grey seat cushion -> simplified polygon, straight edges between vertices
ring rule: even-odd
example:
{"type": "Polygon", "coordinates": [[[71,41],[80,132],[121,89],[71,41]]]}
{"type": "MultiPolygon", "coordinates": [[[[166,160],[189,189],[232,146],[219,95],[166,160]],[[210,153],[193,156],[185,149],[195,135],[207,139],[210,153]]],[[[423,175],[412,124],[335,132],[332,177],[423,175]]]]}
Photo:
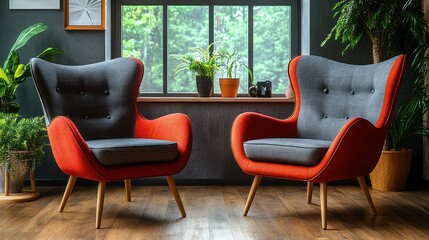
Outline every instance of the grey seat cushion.
{"type": "Polygon", "coordinates": [[[96,158],[102,165],[108,166],[128,164],[171,161],[176,159],[178,152],[178,147],[176,142],[152,139],[136,138],[120,138],[116,139],[112,139],[92,140],[86,141],[89,147],[96,158]]]}
{"type": "Polygon", "coordinates": [[[260,139],[244,142],[244,148],[246,156],[250,159],[256,161],[271,162],[275,162],[309,166],[317,165],[323,157],[332,143],[331,141],[312,139],[286,138],[268,138],[266,139],[260,139]]]}

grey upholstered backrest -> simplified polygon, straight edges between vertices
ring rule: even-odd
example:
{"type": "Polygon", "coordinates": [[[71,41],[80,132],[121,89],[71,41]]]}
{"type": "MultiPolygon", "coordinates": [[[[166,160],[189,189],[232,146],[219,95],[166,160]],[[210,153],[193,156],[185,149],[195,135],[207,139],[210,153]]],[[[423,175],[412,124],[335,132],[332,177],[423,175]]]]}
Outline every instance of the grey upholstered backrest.
{"type": "Polygon", "coordinates": [[[53,118],[60,115],[69,117],[77,127],[85,140],[112,138],[130,137],[134,137],[136,115],[135,110],[136,92],[141,81],[139,78],[139,68],[137,64],[133,59],[127,58],[120,58],[93,64],[78,66],[68,66],[55,64],[39,59],[35,58],[31,60],[31,70],[42,104],[47,124],[51,122],[53,118]]]}
{"type": "Polygon", "coordinates": [[[296,69],[300,95],[301,103],[298,121],[298,137],[303,138],[327,140],[333,140],[340,130],[348,120],[354,117],[361,117],[366,119],[375,124],[379,118],[383,104],[386,84],[392,66],[397,57],[388,60],[378,64],[364,65],[356,65],[344,64],[316,56],[302,56],[297,65],[296,69]]]}

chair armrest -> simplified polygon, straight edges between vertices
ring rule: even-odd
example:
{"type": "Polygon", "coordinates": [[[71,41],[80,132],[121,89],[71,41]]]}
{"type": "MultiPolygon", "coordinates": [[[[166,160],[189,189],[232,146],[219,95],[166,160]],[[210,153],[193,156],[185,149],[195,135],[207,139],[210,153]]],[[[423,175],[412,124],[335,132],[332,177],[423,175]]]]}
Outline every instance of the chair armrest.
{"type": "Polygon", "coordinates": [[[245,163],[249,160],[245,155],[243,143],[249,140],[265,138],[293,138],[297,136],[297,125],[296,118],[293,117],[283,120],[257,113],[247,112],[239,115],[235,120],[232,126],[231,135],[231,146],[234,157],[242,169],[246,171],[245,163]]]}
{"type": "Polygon", "coordinates": [[[311,181],[322,182],[351,178],[358,176],[366,176],[373,170],[379,159],[387,133],[388,127],[379,128],[375,127],[372,123],[362,118],[353,118],[342,128],[324,157],[316,167],[310,170],[310,175],[316,175],[311,181]]]}
{"type": "Polygon", "coordinates": [[[56,161],[61,170],[66,174],[78,177],[82,177],[97,181],[106,181],[105,177],[101,175],[97,169],[100,166],[83,138],[74,123],[68,118],[64,116],[56,116],[51,122],[47,128],[48,135],[53,154],[56,161]]]}
{"type": "Polygon", "coordinates": [[[140,138],[147,138],[165,140],[173,141],[177,143],[179,152],[177,170],[179,172],[185,167],[190,155],[192,148],[192,131],[191,124],[189,118],[185,114],[179,113],[175,113],[167,115],[151,120],[146,119],[138,114],[136,124],[135,137],[140,138]]]}

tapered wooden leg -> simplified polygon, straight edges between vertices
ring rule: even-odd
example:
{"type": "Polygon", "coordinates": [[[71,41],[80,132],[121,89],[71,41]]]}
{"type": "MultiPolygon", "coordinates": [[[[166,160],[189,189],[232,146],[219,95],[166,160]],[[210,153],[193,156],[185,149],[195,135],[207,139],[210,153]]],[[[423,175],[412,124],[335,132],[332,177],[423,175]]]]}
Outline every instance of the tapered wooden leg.
{"type": "Polygon", "coordinates": [[[363,177],[364,176],[359,176],[361,177],[357,177],[359,184],[367,200],[370,207],[371,211],[374,216],[377,215],[376,209],[368,189],[365,181],[363,177]]]}
{"type": "Polygon", "coordinates": [[[131,200],[131,183],[130,179],[126,179],[125,181],[124,179],[125,185],[126,199],[129,203],[131,200]]]}
{"type": "Polygon", "coordinates": [[[307,182],[307,203],[310,204],[311,204],[312,200],[313,186],[313,182],[307,182]]]}
{"type": "Polygon", "coordinates": [[[10,177],[9,173],[6,173],[5,176],[5,196],[9,196],[10,192],[10,177]]]}
{"type": "Polygon", "coordinates": [[[101,224],[102,215],[103,209],[105,192],[106,182],[104,182],[100,181],[98,187],[97,201],[96,216],[96,228],[99,229],[101,224]]]}
{"type": "Polygon", "coordinates": [[[251,189],[248,196],[245,207],[243,215],[246,216],[247,216],[249,210],[252,203],[257,189],[262,179],[262,176],[255,176],[255,177],[252,184],[251,189]]]}
{"type": "Polygon", "coordinates": [[[32,192],[36,192],[36,187],[35,176],[34,171],[30,171],[30,176],[31,190],[32,192]]]}
{"type": "Polygon", "coordinates": [[[325,181],[324,183],[320,183],[320,195],[321,213],[322,227],[324,230],[327,229],[327,218],[326,214],[327,210],[327,184],[325,181]]]}
{"type": "Polygon", "coordinates": [[[181,213],[182,217],[186,217],[186,213],[184,208],[178,191],[174,180],[172,177],[173,176],[166,176],[166,179],[171,191],[172,191],[174,197],[179,209],[181,213]]]}
{"type": "Polygon", "coordinates": [[[60,205],[59,212],[63,212],[65,206],[72,191],[77,178],[78,177],[72,176],[70,176],[69,179],[68,183],[66,188],[60,205]]]}

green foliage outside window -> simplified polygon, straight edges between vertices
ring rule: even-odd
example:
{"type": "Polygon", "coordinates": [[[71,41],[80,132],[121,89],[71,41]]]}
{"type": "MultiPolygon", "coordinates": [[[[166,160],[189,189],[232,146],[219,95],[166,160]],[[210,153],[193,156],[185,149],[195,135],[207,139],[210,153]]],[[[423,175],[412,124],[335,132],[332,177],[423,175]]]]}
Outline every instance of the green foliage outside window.
{"type": "MultiPolygon", "coordinates": [[[[183,71],[179,74],[174,74],[174,70],[179,62],[171,58],[163,59],[163,49],[167,48],[167,56],[191,54],[192,48],[199,47],[203,48],[209,44],[209,6],[167,6],[167,46],[163,46],[163,5],[123,5],[122,10],[122,56],[130,56],[140,58],[145,63],[145,77],[140,91],[163,93],[163,65],[167,62],[167,93],[183,93],[196,92],[195,79],[190,72],[183,71]]],[[[272,80],[274,86],[273,93],[283,93],[288,84],[287,69],[288,63],[291,57],[291,6],[253,6],[253,27],[253,65],[254,81],[272,80]]],[[[248,6],[215,6],[213,19],[214,49],[224,49],[229,52],[238,51],[238,58],[247,65],[249,65],[249,45],[248,38],[250,33],[248,28],[249,16],[248,6]]],[[[242,69],[236,74],[241,80],[239,92],[247,93],[248,74],[246,69],[242,69]]],[[[219,72],[215,79],[215,92],[218,92],[217,79],[226,73],[219,72]]]]}

